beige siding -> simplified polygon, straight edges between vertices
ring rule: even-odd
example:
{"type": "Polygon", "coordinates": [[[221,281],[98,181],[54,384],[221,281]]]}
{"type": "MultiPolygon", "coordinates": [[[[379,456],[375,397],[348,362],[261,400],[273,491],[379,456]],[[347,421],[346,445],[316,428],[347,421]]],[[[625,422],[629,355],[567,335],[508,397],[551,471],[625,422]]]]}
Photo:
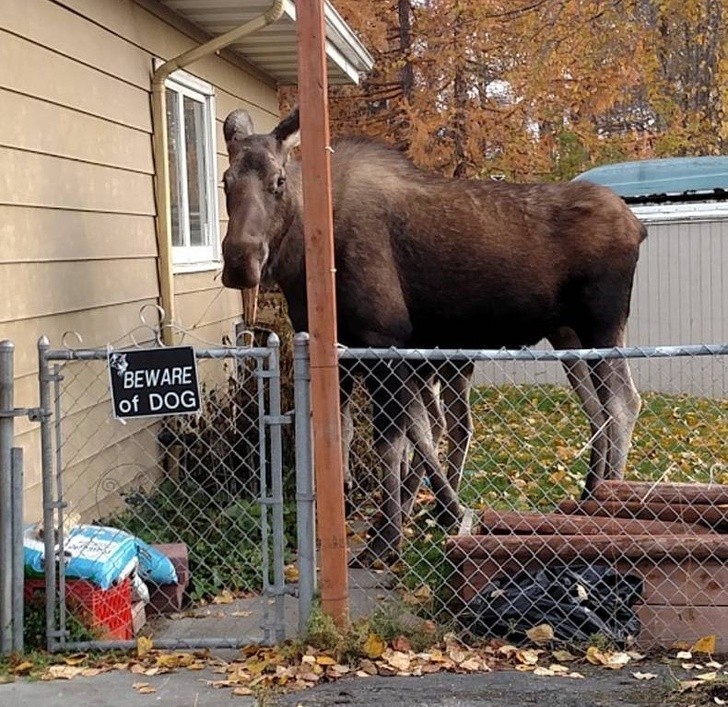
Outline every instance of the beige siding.
{"type": "Polygon", "coordinates": [[[51,155],[92,164],[101,164],[120,169],[145,174],[153,174],[153,165],[150,135],[146,132],[83,113],[73,109],[9,91],[0,90],[0,104],[4,105],[0,116],[0,140],[5,147],[51,155]],[[63,125],[63,134],[46,129],[50,125],[63,125]]]}
{"type": "MultiPolygon", "coordinates": [[[[13,296],[0,298],[0,336],[16,342],[17,405],[37,405],[36,341],[43,333],[58,347],[66,331],[78,332],[87,346],[120,345],[149,338],[139,319],[140,307],[158,300],[150,90],[154,58],[168,59],[201,43],[200,32],[152,0],[5,0],[0,3],[0,213],[0,287],[13,296]]],[[[150,425],[140,423],[138,431],[105,421],[110,409],[103,376],[81,393],[69,424],[78,419],[78,435],[88,435],[88,447],[74,467],[69,491],[98,485],[110,468],[128,459],[117,482],[124,485],[140,473],[146,474],[157,453],[150,425]]],[[[190,67],[189,71],[211,84],[215,90],[218,172],[227,166],[220,125],[229,111],[244,105],[262,130],[274,126],[279,105],[273,82],[225,52],[190,67]]],[[[241,308],[238,294],[224,290],[212,271],[176,276],[178,319],[196,337],[216,343],[229,331],[241,308]]],[[[26,517],[36,519],[40,510],[40,461],[37,426],[21,418],[17,423],[18,441],[25,447],[27,483],[26,517]]],[[[74,500],[81,510],[92,512],[79,493],[74,500]]],[[[83,385],[85,373],[74,383],[83,385]]]]}

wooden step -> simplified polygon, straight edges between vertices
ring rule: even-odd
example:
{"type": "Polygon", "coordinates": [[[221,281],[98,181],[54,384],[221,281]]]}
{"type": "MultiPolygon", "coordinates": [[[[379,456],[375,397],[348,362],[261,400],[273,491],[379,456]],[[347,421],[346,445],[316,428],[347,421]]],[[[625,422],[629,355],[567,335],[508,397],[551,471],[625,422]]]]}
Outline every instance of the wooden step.
{"type": "Polygon", "coordinates": [[[565,500],[558,504],[558,509],[561,513],[568,514],[594,516],[616,517],[633,519],[656,520],[667,522],[681,522],[687,524],[698,524],[717,532],[728,533],[728,508],[705,505],[693,505],[686,503],[669,503],[630,501],[583,501],[565,500]]]}
{"type": "Polygon", "coordinates": [[[597,486],[593,494],[594,499],[599,501],[646,502],[667,503],[684,503],[693,505],[724,506],[728,507],[728,485],[718,484],[690,483],[661,483],[630,481],[610,481],[601,481],[597,486]]]}
{"type": "Polygon", "coordinates": [[[523,535],[539,534],[544,535],[665,535],[706,534],[712,532],[707,528],[700,525],[678,522],[671,522],[659,520],[644,520],[622,517],[575,515],[566,515],[562,513],[549,513],[485,510],[480,515],[480,534],[506,535],[510,534],[523,535]]]}

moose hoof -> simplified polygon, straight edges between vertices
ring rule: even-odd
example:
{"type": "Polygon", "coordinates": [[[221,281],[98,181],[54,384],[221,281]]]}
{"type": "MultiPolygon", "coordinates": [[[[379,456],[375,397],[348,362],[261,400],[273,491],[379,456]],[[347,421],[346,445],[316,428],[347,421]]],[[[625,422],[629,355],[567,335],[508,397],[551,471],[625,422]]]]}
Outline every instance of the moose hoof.
{"type": "Polygon", "coordinates": [[[396,564],[400,558],[399,548],[394,547],[384,539],[377,537],[370,540],[365,548],[350,560],[349,565],[352,568],[358,568],[381,569],[396,564]]]}

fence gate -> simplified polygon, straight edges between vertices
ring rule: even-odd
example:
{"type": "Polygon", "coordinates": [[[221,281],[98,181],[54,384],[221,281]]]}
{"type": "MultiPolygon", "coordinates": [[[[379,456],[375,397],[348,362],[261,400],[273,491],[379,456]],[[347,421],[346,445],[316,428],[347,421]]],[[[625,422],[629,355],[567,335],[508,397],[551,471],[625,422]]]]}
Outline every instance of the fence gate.
{"type": "MultiPolygon", "coordinates": [[[[165,372],[151,368],[134,375],[122,350],[51,348],[45,339],[39,343],[42,452],[43,526],[37,535],[39,555],[59,557],[58,563],[38,563],[39,579],[25,592],[30,601],[45,596],[47,646],[51,650],[129,647],[136,635],[153,634],[155,648],[233,648],[252,643],[280,641],[284,638],[286,612],[296,588],[285,579],[309,581],[306,567],[286,566],[296,545],[296,516],[305,517],[312,503],[299,501],[298,514],[293,499],[292,416],[282,414],[278,337],[271,335],[264,347],[194,349],[201,409],[193,414],[116,418],[110,395],[110,379],[117,375],[130,394],[120,414],[142,410],[131,394],[165,372]],[[178,583],[170,582],[170,566],[133,539],[159,546],[172,561],[178,583]],[[94,556],[98,562],[92,569],[94,585],[75,578],[82,563],[94,556]],[[103,535],[97,526],[128,532],[103,535]],[[145,607],[146,625],[139,629],[141,607],[145,607]],[[139,578],[151,575],[153,582],[141,583],[139,578]],[[128,601],[130,584],[134,603],[128,601]],[[92,619],[79,621],[80,614],[92,619]]],[[[180,400],[162,393],[146,402],[157,408],[180,400]]],[[[167,371],[167,384],[190,382],[184,373],[167,371]]],[[[307,418],[296,422],[305,431],[307,418]]]]}

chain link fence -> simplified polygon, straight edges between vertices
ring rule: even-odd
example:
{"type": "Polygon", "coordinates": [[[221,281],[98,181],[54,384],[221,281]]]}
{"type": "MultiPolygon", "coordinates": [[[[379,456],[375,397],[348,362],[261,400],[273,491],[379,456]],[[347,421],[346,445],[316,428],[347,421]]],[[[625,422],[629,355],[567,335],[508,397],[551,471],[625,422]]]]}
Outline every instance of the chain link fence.
{"type": "MultiPolygon", "coordinates": [[[[230,647],[283,640],[287,613],[296,610],[293,599],[299,575],[312,569],[296,566],[296,520],[311,523],[312,503],[296,505],[292,415],[282,412],[278,338],[274,335],[260,346],[195,349],[202,410],[198,413],[121,420],[113,418],[108,357],[111,349],[51,349],[45,341],[40,346],[44,510],[43,523],[30,531],[39,554],[63,559],[55,564],[38,562],[39,579],[26,581],[26,601],[44,604],[47,642],[50,650],[128,647],[140,636],[151,636],[158,648],[230,647]],[[80,563],[91,559],[96,563],[79,574],[80,563]]],[[[305,431],[306,418],[296,424],[305,431]]]]}
{"type": "Polygon", "coordinates": [[[728,345],[584,351],[454,351],[342,350],[343,387],[352,390],[343,416],[349,508],[350,584],[354,612],[365,614],[393,606],[394,616],[426,619],[465,635],[496,636],[516,641],[537,626],[566,642],[594,641],[594,635],[621,645],[664,646],[717,633],[720,650],[728,650],[728,574],[728,399],[728,345]],[[607,479],[587,488],[584,483],[591,468],[607,479]],[[618,451],[625,440],[630,444],[625,464],[618,451]],[[620,464],[624,463],[624,482],[619,480],[620,464]]]}

